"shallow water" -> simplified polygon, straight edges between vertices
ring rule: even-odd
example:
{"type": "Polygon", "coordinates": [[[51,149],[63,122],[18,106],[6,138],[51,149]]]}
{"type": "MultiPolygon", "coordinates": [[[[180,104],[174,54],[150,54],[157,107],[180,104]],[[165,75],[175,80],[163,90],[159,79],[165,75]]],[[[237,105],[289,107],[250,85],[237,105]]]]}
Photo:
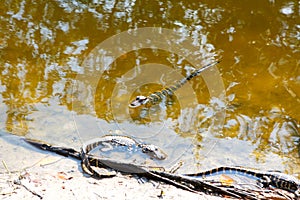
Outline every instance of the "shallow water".
{"type": "Polygon", "coordinates": [[[220,3],[219,1],[179,1],[152,1],[148,3],[140,1],[116,1],[110,2],[96,1],[92,4],[85,1],[67,1],[59,0],[50,2],[16,1],[5,0],[0,6],[1,27],[0,52],[0,128],[13,134],[40,139],[57,144],[69,145],[79,147],[82,141],[110,133],[125,134],[159,146],[169,154],[169,158],[159,164],[170,167],[181,160],[185,162],[181,170],[189,172],[224,165],[248,166],[263,169],[274,169],[297,175],[300,171],[299,147],[300,111],[300,84],[299,49],[300,33],[299,12],[299,1],[228,1],[220,3]],[[157,105],[139,109],[128,109],[128,103],[138,94],[147,95],[172,84],[204,65],[220,59],[221,63],[185,84],[172,98],[167,98],[157,105]],[[131,28],[127,35],[121,34],[131,28]],[[156,27],[151,29],[141,29],[146,27],[156,27]]]}

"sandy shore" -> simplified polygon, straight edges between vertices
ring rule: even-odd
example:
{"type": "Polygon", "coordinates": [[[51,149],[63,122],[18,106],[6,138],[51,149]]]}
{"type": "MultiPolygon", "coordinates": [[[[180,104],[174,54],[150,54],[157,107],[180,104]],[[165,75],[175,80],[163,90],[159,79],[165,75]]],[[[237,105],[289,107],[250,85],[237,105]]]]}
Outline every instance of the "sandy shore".
{"type": "Polygon", "coordinates": [[[214,196],[196,194],[162,183],[131,175],[125,175],[119,174],[115,177],[98,180],[87,176],[83,174],[78,160],[63,157],[34,148],[23,141],[20,137],[11,135],[1,132],[0,135],[0,153],[1,157],[0,172],[0,198],[3,199],[84,199],[174,199],[222,199],[214,196]]]}

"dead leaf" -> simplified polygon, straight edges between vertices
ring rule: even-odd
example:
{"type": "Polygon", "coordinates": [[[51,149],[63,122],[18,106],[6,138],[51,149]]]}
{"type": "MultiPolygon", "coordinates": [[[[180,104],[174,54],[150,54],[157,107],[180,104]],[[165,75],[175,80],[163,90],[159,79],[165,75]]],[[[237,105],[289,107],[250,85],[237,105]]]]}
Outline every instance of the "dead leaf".
{"type": "Polygon", "coordinates": [[[223,173],[220,177],[220,181],[222,185],[227,186],[233,186],[231,185],[235,182],[234,179],[233,179],[230,177],[224,174],[223,173]]]}
{"type": "Polygon", "coordinates": [[[67,175],[66,173],[62,172],[58,172],[57,174],[57,178],[61,179],[62,180],[69,180],[73,178],[73,177],[67,175]]]}
{"type": "Polygon", "coordinates": [[[37,164],[41,166],[43,166],[55,163],[56,162],[61,159],[61,158],[53,156],[49,156],[42,158],[37,164]]]}

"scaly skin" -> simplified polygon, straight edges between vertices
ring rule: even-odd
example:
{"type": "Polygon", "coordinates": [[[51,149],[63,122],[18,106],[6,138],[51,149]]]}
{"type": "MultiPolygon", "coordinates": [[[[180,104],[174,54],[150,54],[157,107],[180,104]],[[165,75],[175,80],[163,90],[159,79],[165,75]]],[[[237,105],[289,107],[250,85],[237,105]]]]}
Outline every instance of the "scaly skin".
{"type": "Polygon", "coordinates": [[[146,97],[141,95],[137,96],[129,105],[130,108],[135,108],[139,107],[143,105],[150,104],[155,104],[159,102],[163,97],[173,95],[173,93],[181,87],[188,81],[197,76],[202,72],[207,69],[219,63],[221,61],[216,61],[205,66],[200,69],[195,71],[195,72],[179,81],[175,84],[160,91],[155,92],[146,97]]]}
{"type": "Polygon", "coordinates": [[[99,157],[91,155],[89,155],[89,152],[98,146],[102,143],[111,143],[116,145],[125,146],[131,148],[135,147],[153,159],[162,160],[166,158],[167,156],[160,148],[156,146],[151,144],[147,144],[139,143],[133,139],[127,136],[113,135],[107,135],[100,138],[97,138],[87,142],[84,144],[81,150],[82,166],[83,170],[87,173],[91,175],[98,175],[98,173],[93,170],[91,166],[91,159],[94,163],[94,167],[96,164],[96,167],[103,166],[103,164],[108,167],[111,167],[108,165],[114,165],[115,168],[118,167],[120,168],[118,170],[123,171],[121,170],[128,172],[128,170],[132,167],[126,165],[126,167],[122,162],[119,166],[117,162],[111,162],[110,160],[101,158],[102,159],[98,159],[99,157]]]}
{"type": "Polygon", "coordinates": [[[278,172],[268,171],[264,172],[262,171],[249,169],[238,167],[218,167],[220,168],[215,168],[211,170],[203,172],[192,174],[185,174],[184,176],[194,177],[199,178],[204,178],[208,176],[211,176],[221,174],[235,174],[245,176],[252,178],[253,178],[259,181],[265,186],[271,185],[271,186],[275,187],[292,192],[298,196],[300,195],[300,181],[294,177],[289,175],[278,172]]]}

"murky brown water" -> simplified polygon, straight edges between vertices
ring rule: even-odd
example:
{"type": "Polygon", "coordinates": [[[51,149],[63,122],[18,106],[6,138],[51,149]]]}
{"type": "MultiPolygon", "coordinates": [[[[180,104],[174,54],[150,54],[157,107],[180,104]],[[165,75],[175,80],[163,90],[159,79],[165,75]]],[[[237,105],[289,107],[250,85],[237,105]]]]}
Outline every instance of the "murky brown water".
{"type": "Polygon", "coordinates": [[[300,44],[299,1],[228,1],[224,2],[216,1],[148,1],[114,1],[110,2],[98,1],[90,4],[85,1],[66,1],[60,0],[48,2],[20,1],[5,0],[0,6],[1,27],[0,38],[0,67],[1,71],[0,88],[0,128],[16,135],[24,135],[63,144],[71,144],[109,133],[124,133],[160,146],[169,154],[169,159],[160,164],[169,166],[180,160],[184,160],[186,165],[183,169],[195,170],[223,165],[248,166],[265,169],[278,169],[293,174],[300,173],[299,143],[300,115],[300,44]],[[129,33],[134,34],[142,27],[161,27],[178,33],[180,38],[170,38],[170,35],[158,35],[157,39],[171,46],[191,38],[193,42],[186,55],[194,55],[199,59],[196,66],[184,56],[162,49],[150,48],[157,41],[151,41],[148,48],[144,48],[147,42],[134,37],[126,44],[122,39],[111,45],[114,52],[122,52],[114,58],[107,49],[101,49],[104,40],[129,29],[135,29],[129,33]],[[176,92],[174,97],[150,108],[136,109],[128,109],[128,102],[138,94],[147,95],[179,80],[191,72],[191,67],[198,68],[212,60],[221,58],[221,63],[215,68],[220,74],[221,83],[207,72],[191,81],[176,92]],[[226,97],[217,96],[216,88],[226,91],[226,97]],[[215,119],[223,119],[222,114],[226,113],[224,122],[215,119]],[[136,47],[131,50],[128,46],[136,47]]]}

